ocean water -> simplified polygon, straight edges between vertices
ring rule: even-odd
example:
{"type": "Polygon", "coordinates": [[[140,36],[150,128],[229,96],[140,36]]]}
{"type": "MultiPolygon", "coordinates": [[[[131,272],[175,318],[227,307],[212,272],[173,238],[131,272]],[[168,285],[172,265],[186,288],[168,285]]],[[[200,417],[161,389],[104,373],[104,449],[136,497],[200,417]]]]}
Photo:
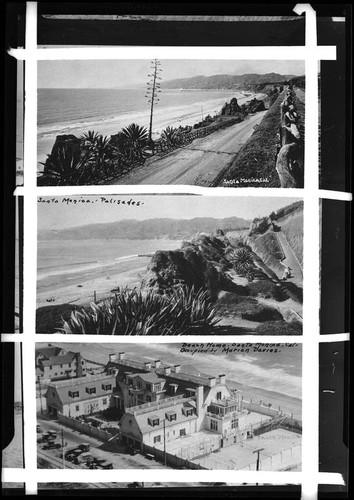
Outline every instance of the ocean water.
{"type": "Polygon", "coordinates": [[[88,240],[39,240],[37,251],[37,280],[39,283],[55,276],[58,281],[63,275],[74,275],[78,276],[86,274],[91,271],[99,272],[104,268],[108,266],[120,265],[136,257],[138,254],[154,252],[158,250],[170,250],[179,248],[180,242],[176,240],[155,239],[151,240],[137,240],[115,239],[104,240],[92,239],[88,240]]]}
{"type": "MultiPolygon", "coordinates": [[[[103,135],[113,135],[133,122],[148,128],[149,122],[150,109],[145,94],[145,89],[38,89],[38,162],[44,161],[47,155],[51,150],[57,135],[68,134],[80,135],[89,130],[93,130],[103,135]]],[[[192,125],[200,120],[208,114],[212,115],[220,111],[223,104],[235,96],[241,103],[252,98],[236,92],[224,90],[203,91],[199,90],[194,91],[166,90],[161,91],[160,102],[154,107],[153,134],[156,138],[166,126],[192,125]]]]}
{"type": "MultiPolygon", "coordinates": [[[[236,353],[222,354],[220,350],[215,354],[199,354],[181,353],[182,344],[176,338],[176,343],[160,344],[145,343],[141,344],[122,343],[114,344],[60,343],[59,345],[69,350],[78,351],[86,358],[104,363],[108,361],[108,355],[112,353],[125,352],[128,357],[149,361],[158,359],[167,364],[180,364],[190,372],[191,366],[194,372],[217,376],[221,373],[225,373],[227,381],[231,386],[235,385],[245,397],[257,401],[261,398],[266,402],[271,402],[276,409],[280,404],[283,409],[301,418],[302,358],[302,352],[301,345],[292,346],[280,345],[278,353],[255,351],[251,347],[249,353],[236,353]]],[[[263,348],[268,346],[262,344],[263,348]]]]}

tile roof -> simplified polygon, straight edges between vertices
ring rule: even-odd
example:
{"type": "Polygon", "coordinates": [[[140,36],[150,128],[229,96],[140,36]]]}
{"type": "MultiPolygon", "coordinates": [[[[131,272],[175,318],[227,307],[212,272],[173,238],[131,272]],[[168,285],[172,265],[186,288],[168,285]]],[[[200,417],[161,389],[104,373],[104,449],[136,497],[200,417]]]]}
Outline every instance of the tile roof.
{"type": "MultiPolygon", "coordinates": [[[[163,429],[164,425],[163,421],[164,421],[166,417],[166,413],[175,412],[177,418],[170,423],[167,419],[165,422],[166,431],[171,426],[192,420],[197,418],[196,414],[189,416],[183,415],[182,410],[185,404],[176,404],[169,408],[165,408],[159,409],[153,408],[151,413],[137,414],[135,418],[140,429],[143,434],[150,432],[154,430],[163,429]],[[148,422],[148,419],[152,418],[159,418],[159,426],[155,425],[153,428],[148,422]]],[[[129,418],[133,416],[126,413],[129,418]]]]}
{"type": "Polygon", "coordinates": [[[49,384],[46,396],[51,389],[55,389],[63,405],[64,404],[73,403],[110,395],[115,387],[115,376],[113,375],[101,374],[101,376],[90,376],[75,378],[49,384]],[[112,389],[109,391],[103,389],[102,386],[103,382],[112,385],[112,389]],[[74,398],[69,395],[69,391],[76,392],[74,391],[79,391],[79,398],[74,398]],[[86,388],[91,388],[96,387],[96,394],[89,394],[86,392],[86,388]]]}
{"type": "Polygon", "coordinates": [[[45,347],[36,349],[35,352],[36,357],[40,354],[41,354],[46,358],[48,358],[56,356],[62,351],[62,348],[50,346],[51,347],[45,347]]]}
{"type": "Polygon", "coordinates": [[[137,376],[141,378],[143,380],[147,382],[156,383],[161,382],[165,382],[165,379],[164,379],[160,377],[154,372],[151,372],[147,373],[140,373],[135,376],[137,376]]]}
{"type": "Polygon", "coordinates": [[[49,366],[61,365],[62,364],[71,363],[74,359],[76,357],[76,353],[71,352],[67,352],[69,353],[62,355],[49,358],[51,359],[41,361],[41,362],[44,367],[49,366]]]}

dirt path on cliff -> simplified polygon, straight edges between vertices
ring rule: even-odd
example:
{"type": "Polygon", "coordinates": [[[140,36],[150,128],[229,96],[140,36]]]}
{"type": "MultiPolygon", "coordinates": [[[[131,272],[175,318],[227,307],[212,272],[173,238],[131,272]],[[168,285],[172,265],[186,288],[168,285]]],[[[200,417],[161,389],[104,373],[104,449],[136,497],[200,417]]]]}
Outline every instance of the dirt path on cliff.
{"type": "Polygon", "coordinates": [[[148,184],[152,185],[171,184],[210,186],[216,178],[253,133],[253,127],[260,122],[267,110],[247,117],[244,121],[205,137],[196,139],[186,147],[180,148],[160,158],[155,157],[148,160],[142,165],[118,180],[113,181],[109,184],[148,184]]]}
{"type": "Polygon", "coordinates": [[[289,266],[291,269],[291,277],[286,280],[289,282],[294,282],[298,286],[302,287],[303,283],[303,275],[301,266],[292,249],[286,239],[284,235],[280,232],[276,233],[278,238],[279,244],[280,244],[286,258],[281,263],[285,266],[289,266]]]}

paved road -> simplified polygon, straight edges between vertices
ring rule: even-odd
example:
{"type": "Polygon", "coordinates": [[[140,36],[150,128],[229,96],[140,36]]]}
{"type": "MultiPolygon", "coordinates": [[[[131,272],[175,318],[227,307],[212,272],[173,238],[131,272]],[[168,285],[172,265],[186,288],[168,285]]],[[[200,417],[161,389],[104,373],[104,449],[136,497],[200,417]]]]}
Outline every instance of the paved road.
{"type": "Polygon", "coordinates": [[[254,115],[250,115],[242,122],[214,133],[206,137],[195,139],[190,145],[176,150],[160,158],[155,157],[148,160],[141,166],[119,180],[119,184],[151,184],[155,185],[168,184],[175,184],[209,186],[222,171],[252,134],[254,126],[260,122],[267,111],[262,111],[254,115]]]}

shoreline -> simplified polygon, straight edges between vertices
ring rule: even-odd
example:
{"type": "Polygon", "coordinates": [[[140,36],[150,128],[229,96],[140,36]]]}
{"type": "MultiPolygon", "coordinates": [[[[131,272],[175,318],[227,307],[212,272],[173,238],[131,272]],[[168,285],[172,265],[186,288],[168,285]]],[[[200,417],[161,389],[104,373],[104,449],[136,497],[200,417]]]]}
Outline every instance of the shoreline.
{"type": "MultiPolygon", "coordinates": [[[[123,112],[116,116],[99,117],[91,119],[83,119],[82,123],[71,120],[62,124],[44,124],[38,126],[37,141],[37,168],[40,173],[43,169],[41,163],[45,161],[53,146],[58,135],[72,134],[78,136],[92,129],[105,136],[110,136],[114,134],[131,123],[136,122],[141,126],[148,127],[149,121],[149,109],[145,110],[137,110],[133,112],[123,112]],[[50,126],[53,130],[48,130],[50,126]],[[43,130],[41,133],[41,126],[43,130]]],[[[220,113],[221,108],[225,102],[225,97],[210,100],[198,101],[191,105],[179,105],[156,108],[154,116],[154,127],[153,138],[156,140],[167,126],[173,127],[186,126],[192,126],[200,121],[202,116],[212,115],[216,113],[220,113]]],[[[248,96],[243,95],[241,91],[221,90],[237,97],[240,105],[254,98],[264,99],[267,94],[257,93],[252,93],[248,96]]],[[[204,92],[204,89],[193,89],[194,92],[204,92]]],[[[215,89],[212,91],[220,93],[220,90],[215,89]]],[[[186,92],[190,92],[189,88],[186,92]]]]}

